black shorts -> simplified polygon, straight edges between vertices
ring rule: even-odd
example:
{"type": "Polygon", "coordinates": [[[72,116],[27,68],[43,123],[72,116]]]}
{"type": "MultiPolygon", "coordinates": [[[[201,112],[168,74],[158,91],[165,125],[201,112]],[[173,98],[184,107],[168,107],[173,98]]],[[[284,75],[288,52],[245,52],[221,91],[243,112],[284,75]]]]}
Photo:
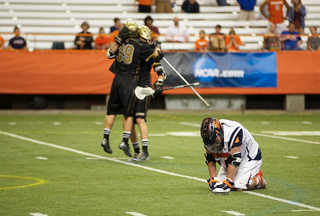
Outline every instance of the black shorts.
{"type": "Polygon", "coordinates": [[[136,107],[137,103],[137,99],[134,93],[135,87],[137,86],[136,82],[132,79],[124,78],[120,76],[115,76],[114,80],[113,81],[110,93],[107,108],[107,115],[113,115],[122,114],[126,117],[134,117],[136,107]]]}

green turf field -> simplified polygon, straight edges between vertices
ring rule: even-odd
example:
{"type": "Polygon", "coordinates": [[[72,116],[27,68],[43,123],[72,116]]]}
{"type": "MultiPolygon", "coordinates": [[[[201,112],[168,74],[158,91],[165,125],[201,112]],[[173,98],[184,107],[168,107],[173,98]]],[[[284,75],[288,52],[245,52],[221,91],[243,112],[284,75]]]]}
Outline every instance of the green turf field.
{"type": "Polygon", "coordinates": [[[110,139],[114,153],[110,155],[105,153],[100,146],[103,130],[104,112],[41,112],[0,112],[0,215],[8,216],[33,215],[38,216],[85,215],[134,215],[138,216],[171,215],[305,215],[320,215],[320,167],[320,113],[289,114],[276,112],[226,113],[208,113],[196,112],[180,113],[151,111],[148,115],[150,160],[141,162],[127,162],[127,157],[117,147],[122,138],[122,116],[117,117],[110,139]],[[203,118],[210,116],[218,118],[224,118],[238,121],[248,128],[260,145],[263,159],[262,169],[269,188],[250,192],[233,192],[225,196],[211,196],[206,181],[208,174],[203,155],[204,150],[199,133],[199,127],[203,118]]]}

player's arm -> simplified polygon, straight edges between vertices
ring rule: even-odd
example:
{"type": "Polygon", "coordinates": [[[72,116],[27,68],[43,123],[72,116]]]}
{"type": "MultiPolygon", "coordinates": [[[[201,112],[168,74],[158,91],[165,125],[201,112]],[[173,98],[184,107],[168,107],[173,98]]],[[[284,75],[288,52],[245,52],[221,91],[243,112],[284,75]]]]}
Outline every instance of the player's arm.
{"type": "Polygon", "coordinates": [[[115,39],[115,42],[117,43],[113,43],[109,49],[108,49],[107,53],[107,57],[110,59],[112,59],[116,57],[116,53],[118,49],[127,38],[130,32],[129,28],[125,25],[124,25],[122,29],[120,31],[118,35],[115,39]]]}
{"type": "Polygon", "coordinates": [[[216,161],[213,155],[209,153],[209,152],[206,148],[206,151],[204,155],[205,157],[205,161],[208,167],[208,169],[210,177],[207,181],[209,185],[209,189],[212,190],[214,190],[215,187],[219,182],[217,178],[216,161]]]}
{"type": "Polygon", "coordinates": [[[264,10],[265,6],[268,4],[268,0],[265,0],[260,6],[260,11],[261,13],[265,18],[269,19],[271,17],[268,17],[264,10]]]}

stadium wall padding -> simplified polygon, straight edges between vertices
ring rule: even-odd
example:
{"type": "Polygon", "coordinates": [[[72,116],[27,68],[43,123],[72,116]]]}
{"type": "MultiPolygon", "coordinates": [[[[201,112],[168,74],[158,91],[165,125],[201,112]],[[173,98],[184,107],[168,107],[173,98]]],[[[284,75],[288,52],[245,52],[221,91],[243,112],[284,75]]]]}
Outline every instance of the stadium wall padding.
{"type": "MultiPolygon", "coordinates": [[[[107,59],[105,51],[48,50],[38,50],[31,52],[20,50],[16,51],[4,50],[0,52],[0,94],[109,94],[114,75],[108,69],[114,60],[107,59]]],[[[277,87],[273,88],[232,88],[228,87],[202,88],[196,88],[200,94],[243,94],[247,95],[254,94],[320,94],[320,52],[296,51],[283,51],[276,53],[277,67],[277,87]]],[[[185,88],[163,92],[166,94],[193,94],[190,88],[185,88]]],[[[154,81],[157,76],[152,72],[154,81]]],[[[170,58],[166,59],[170,62],[170,58]]]]}

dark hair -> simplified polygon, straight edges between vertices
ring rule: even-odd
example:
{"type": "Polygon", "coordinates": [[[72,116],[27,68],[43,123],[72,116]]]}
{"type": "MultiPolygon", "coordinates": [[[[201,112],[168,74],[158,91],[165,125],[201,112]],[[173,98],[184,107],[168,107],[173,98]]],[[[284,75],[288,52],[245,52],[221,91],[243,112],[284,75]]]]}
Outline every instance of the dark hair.
{"type": "Polygon", "coordinates": [[[14,26],[14,32],[16,29],[20,30],[18,26],[14,26]]]}
{"type": "Polygon", "coordinates": [[[115,23],[121,19],[117,17],[114,18],[114,23],[115,23]]]}
{"type": "Polygon", "coordinates": [[[147,16],[144,20],[145,25],[147,25],[147,21],[151,20],[153,23],[153,20],[151,16],[147,16]]]}
{"type": "Polygon", "coordinates": [[[90,27],[87,21],[84,21],[81,25],[82,28],[85,24],[89,29],[90,27]]]}
{"type": "Polygon", "coordinates": [[[218,24],[218,26],[217,24],[215,28],[220,28],[221,30],[222,26],[218,24]]]}

